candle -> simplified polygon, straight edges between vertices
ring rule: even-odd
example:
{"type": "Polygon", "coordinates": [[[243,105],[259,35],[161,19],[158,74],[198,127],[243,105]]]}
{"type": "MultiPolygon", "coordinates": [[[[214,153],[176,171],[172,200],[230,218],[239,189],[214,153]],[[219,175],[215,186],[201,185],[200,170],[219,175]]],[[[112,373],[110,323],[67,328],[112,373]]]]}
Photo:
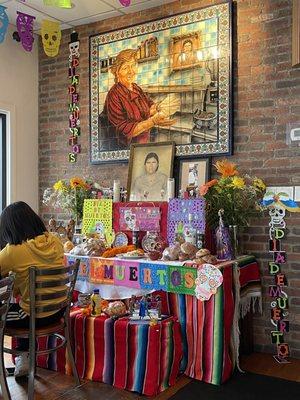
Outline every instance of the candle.
{"type": "Polygon", "coordinates": [[[167,182],[167,196],[168,200],[174,198],[175,188],[175,182],[174,178],[169,178],[167,182]]]}
{"type": "Polygon", "coordinates": [[[113,185],[113,202],[119,202],[120,200],[120,181],[118,180],[114,180],[113,185]]]}

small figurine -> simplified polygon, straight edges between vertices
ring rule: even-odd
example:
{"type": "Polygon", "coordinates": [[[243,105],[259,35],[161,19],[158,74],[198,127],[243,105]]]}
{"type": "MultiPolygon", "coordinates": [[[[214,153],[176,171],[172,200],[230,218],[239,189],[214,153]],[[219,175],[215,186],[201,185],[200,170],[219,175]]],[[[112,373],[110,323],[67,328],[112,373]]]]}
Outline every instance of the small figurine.
{"type": "Polygon", "coordinates": [[[75,231],[75,223],[74,219],[70,219],[67,225],[67,226],[66,230],[68,239],[71,241],[73,240],[73,236],[75,231]]]}
{"type": "Polygon", "coordinates": [[[145,297],[143,296],[140,301],[139,313],[140,319],[144,318],[146,316],[147,308],[147,303],[145,297]]]}
{"type": "Polygon", "coordinates": [[[158,305],[156,305],[158,312],[158,319],[161,319],[161,313],[162,309],[161,311],[162,305],[161,298],[158,294],[156,297],[156,304],[158,305]]]}
{"type": "Polygon", "coordinates": [[[57,226],[56,221],[53,217],[52,215],[49,221],[49,232],[56,232],[56,228],[57,226]]]}
{"type": "Polygon", "coordinates": [[[135,295],[132,295],[129,303],[129,311],[132,316],[133,314],[135,309],[136,297],[135,295]]]}

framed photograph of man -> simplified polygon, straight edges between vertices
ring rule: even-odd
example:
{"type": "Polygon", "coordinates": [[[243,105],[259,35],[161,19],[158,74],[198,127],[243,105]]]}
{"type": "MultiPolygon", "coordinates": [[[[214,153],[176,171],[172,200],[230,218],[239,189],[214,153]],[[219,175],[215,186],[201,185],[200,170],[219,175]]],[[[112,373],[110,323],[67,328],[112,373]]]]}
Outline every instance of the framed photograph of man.
{"type": "Polygon", "coordinates": [[[171,178],[173,173],[173,163],[175,151],[175,142],[163,142],[165,143],[149,144],[135,144],[131,145],[130,152],[128,179],[128,191],[127,196],[130,201],[168,201],[167,184],[168,178],[171,178]]]}
{"type": "Polygon", "coordinates": [[[130,27],[96,35],[90,37],[90,90],[91,162],[96,163],[125,160],[129,159],[129,149],[132,144],[144,144],[171,141],[176,142],[176,156],[183,157],[210,155],[231,154],[232,150],[231,123],[232,114],[231,109],[231,63],[231,11],[232,1],[228,2],[130,27]]]}
{"type": "Polygon", "coordinates": [[[191,197],[195,196],[200,186],[209,180],[210,176],[210,165],[211,163],[210,158],[196,158],[192,159],[183,159],[179,160],[178,171],[178,175],[176,181],[177,182],[176,189],[177,196],[183,195],[184,192],[188,192],[191,197]]]}

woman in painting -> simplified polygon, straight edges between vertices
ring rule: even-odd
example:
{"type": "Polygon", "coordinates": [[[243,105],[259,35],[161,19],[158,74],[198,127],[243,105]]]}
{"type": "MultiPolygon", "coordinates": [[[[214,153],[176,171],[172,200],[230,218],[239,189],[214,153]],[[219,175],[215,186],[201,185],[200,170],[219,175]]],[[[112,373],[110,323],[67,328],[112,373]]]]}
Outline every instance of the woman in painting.
{"type": "Polygon", "coordinates": [[[150,132],[151,128],[158,125],[167,127],[172,125],[176,121],[167,118],[165,114],[159,112],[159,108],[135,82],[137,74],[137,51],[132,49],[128,49],[120,52],[117,56],[111,68],[111,71],[115,78],[115,83],[109,91],[106,98],[102,114],[100,116],[100,122],[105,117],[107,118],[109,125],[112,140],[116,139],[116,144],[118,148],[127,148],[132,143],[146,143],[150,142],[150,132]]]}
{"type": "Polygon", "coordinates": [[[144,164],[145,172],[140,176],[135,179],[132,190],[130,196],[131,200],[151,200],[149,201],[166,200],[167,198],[167,175],[159,171],[159,158],[157,154],[153,152],[146,154],[144,164]]]}

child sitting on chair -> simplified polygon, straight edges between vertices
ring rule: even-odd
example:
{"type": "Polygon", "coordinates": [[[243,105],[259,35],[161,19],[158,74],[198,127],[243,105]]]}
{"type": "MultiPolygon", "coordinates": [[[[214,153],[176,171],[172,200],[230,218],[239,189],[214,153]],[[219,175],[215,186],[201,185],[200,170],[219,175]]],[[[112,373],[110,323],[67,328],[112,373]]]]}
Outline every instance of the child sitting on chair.
{"type": "MultiPolygon", "coordinates": [[[[19,201],[8,206],[2,211],[0,222],[0,243],[2,249],[0,253],[0,272],[2,278],[8,275],[11,270],[15,274],[14,295],[20,297],[20,302],[17,304],[11,304],[7,315],[6,326],[13,328],[29,328],[29,315],[30,309],[29,286],[29,267],[34,266],[38,268],[57,267],[63,266],[63,247],[60,239],[48,232],[42,220],[25,202],[19,201]]],[[[64,310],[54,313],[49,312],[36,315],[36,326],[41,327],[56,322],[62,317],[64,310]]],[[[23,354],[15,358],[15,377],[20,377],[28,374],[29,364],[28,356],[23,354]]],[[[17,341],[17,349],[21,351],[28,351],[29,347],[29,339],[20,337],[17,341]]],[[[50,300],[44,301],[44,305],[58,304],[65,300],[65,298],[54,298],[50,300]]],[[[41,289],[38,293],[43,294],[48,289],[41,289]]],[[[62,279],[65,275],[58,275],[62,279]]]]}

